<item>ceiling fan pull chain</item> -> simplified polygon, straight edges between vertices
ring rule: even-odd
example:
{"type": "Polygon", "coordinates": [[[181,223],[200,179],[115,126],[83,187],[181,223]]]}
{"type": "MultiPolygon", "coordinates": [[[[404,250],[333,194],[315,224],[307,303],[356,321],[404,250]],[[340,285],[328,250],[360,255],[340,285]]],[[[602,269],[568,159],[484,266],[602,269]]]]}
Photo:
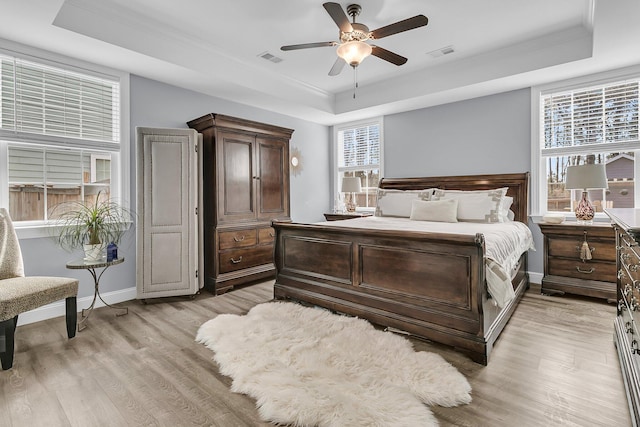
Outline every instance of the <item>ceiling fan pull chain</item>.
{"type": "Polygon", "coordinates": [[[354,84],[353,99],[357,98],[356,97],[356,90],[358,86],[357,81],[357,67],[353,67],[354,71],[354,84]]]}

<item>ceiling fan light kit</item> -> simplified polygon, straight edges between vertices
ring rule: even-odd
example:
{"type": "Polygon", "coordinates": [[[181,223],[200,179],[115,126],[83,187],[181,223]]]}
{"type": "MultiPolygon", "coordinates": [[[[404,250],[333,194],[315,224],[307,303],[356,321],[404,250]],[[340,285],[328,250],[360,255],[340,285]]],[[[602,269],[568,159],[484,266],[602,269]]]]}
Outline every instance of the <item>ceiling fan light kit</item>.
{"type": "Polygon", "coordinates": [[[337,51],[337,55],[341,58],[352,67],[357,67],[367,56],[371,55],[372,51],[372,47],[368,44],[364,42],[360,41],[351,41],[342,44],[338,46],[337,51]]]}
{"type": "Polygon", "coordinates": [[[330,77],[340,73],[345,63],[351,65],[354,69],[368,56],[372,55],[398,66],[402,65],[407,62],[406,58],[380,47],[365,42],[369,40],[377,40],[398,33],[428,25],[428,18],[422,14],[370,31],[366,25],[354,21],[361,11],[361,6],[357,4],[352,4],[347,7],[346,14],[339,3],[327,2],[322,5],[339,28],[339,41],[320,42],[281,46],[281,50],[285,51],[319,47],[338,46],[337,51],[338,58],[329,73],[330,77]],[[351,16],[353,22],[349,22],[347,14],[351,16]]]}

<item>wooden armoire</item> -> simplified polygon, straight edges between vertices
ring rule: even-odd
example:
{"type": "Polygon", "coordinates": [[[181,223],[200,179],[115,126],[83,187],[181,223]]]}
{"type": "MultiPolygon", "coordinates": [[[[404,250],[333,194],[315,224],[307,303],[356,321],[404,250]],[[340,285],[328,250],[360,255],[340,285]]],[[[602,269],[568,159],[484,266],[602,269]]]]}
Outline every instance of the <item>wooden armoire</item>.
{"type": "Polygon", "coordinates": [[[273,257],[274,232],[270,225],[272,220],[290,220],[289,143],[293,130],[238,118],[212,113],[190,121],[186,124],[203,135],[202,153],[203,183],[202,194],[203,198],[204,270],[204,287],[217,295],[235,286],[273,277],[275,273],[273,257]]]}

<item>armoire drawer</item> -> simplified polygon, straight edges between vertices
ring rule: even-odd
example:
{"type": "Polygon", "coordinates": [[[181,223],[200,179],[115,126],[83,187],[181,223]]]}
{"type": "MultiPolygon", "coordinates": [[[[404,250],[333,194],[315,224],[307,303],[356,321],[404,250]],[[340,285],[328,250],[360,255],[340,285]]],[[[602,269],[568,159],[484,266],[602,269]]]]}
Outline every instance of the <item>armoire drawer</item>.
{"type": "Polygon", "coordinates": [[[258,231],[258,240],[259,244],[264,244],[274,242],[275,234],[275,230],[271,227],[268,227],[264,228],[259,228],[258,231]]]}
{"type": "Polygon", "coordinates": [[[224,273],[239,270],[264,264],[273,263],[273,249],[272,245],[262,245],[244,249],[236,249],[225,251],[219,253],[219,269],[220,273],[224,273]]]}
{"type": "Polygon", "coordinates": [[[577,278],[578,279],[593,280],[609,282],[616,282],[616,265],[612,263],[588,261],[583,263],[579,260],[575,260],[556,258],[548,258],[548,274],[552,275],[577,278]]]}
{"type": "Polygon", "coordinates": [[[247,229],[243,229],[231,231],[218,231],[219,247],[220,250],[253,246],[257,244],[257,232],[255,228],[249,228],[247,229]]]}

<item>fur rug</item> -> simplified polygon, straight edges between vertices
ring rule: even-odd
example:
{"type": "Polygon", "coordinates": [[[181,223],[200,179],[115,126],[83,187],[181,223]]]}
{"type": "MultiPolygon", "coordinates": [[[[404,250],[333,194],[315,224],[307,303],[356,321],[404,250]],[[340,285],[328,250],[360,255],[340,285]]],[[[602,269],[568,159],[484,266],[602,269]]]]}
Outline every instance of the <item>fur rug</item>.
{"type": "Polygon", "coordinates": [[[219,365],[221,373],[233,379],[231,390],[254,397],[262,420],[284,425],[303,426],[437,426],[438,422],[427,405],[453,406],[471,402],[471,388],[466,378],[440,356],[432,353],[414,351],[410,342],[403,337],[378,330],[363,319],[337,315],[322,309],[305,307],[291,302],[271,302],[254,306],[246,316],[224,314],[206,322],[199,329],[196,339],[215,352],[214,359],[219,365]]]}

